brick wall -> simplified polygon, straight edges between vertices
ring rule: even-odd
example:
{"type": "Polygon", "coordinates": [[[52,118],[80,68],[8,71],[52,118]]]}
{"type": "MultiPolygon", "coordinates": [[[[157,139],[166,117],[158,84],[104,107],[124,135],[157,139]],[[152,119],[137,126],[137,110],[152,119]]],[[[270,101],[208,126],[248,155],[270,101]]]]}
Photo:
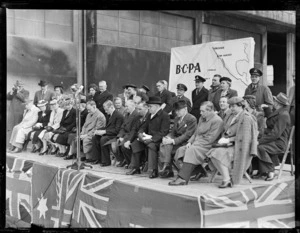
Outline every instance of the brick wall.
{"type": "Polygon", "coordinates": [[[191,18],[185,17],[154,11],[121,11],[97,10],[96,31],[96,38],[94,38],[94,43],[100,44],[143,49],[148,50],[170,52],[171,47],[175,47],[194,44],[194,20],[191,18]]]}

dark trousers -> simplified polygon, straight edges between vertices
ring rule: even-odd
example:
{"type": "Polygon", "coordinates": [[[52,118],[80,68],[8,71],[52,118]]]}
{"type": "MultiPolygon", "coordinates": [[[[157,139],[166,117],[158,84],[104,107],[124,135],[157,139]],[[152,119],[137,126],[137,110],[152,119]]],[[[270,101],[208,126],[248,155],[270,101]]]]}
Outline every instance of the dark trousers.
{"type": "Polygon", "coordinates": [[[96,160],[100,160],[98,161],[102,162],[101,159],[101,147],[100,142],[101,136],[97,135],[96,135],[94,137],[93,135],[92,142],[91,159],[96,160]]]}
{"type": "Polygon", "coordinates": [[[110,151],[111,145],[103,145],[107,142],[115,137],[116,136],[109,136],[106,135],[102,136],[100,140],[101,152],[101,163],[111,164],[110,155],[110,151]]]}
{"type": "Polygon", "coordinates": [[[252,160],[252,170],[257,170],[261,173],[275,172],[274,171],[274,167],[273,163],[271,163],[261,160],[257,157],[254,157],[252,160]]]}
{"type": "Polygon", "coordinates": [[[158,156],[159,144],[157,144],[152,142],[147,145],[148,157],[148,169],[149,171],[158,170],[158,156]]]}
{"type": "Polygon", "coordinates": [[[124,145],[122,145],[118,148],[120,148],[120,151],[122,155],[123,159],[125,159],[126,163],[129,165],[131,161],[132,150],[130,149],[125,148],[124,145]]]}
{"type": "Polygon", "coordinates": [[[206,173],[202,166],[200,165],[196,165],[189,163],[183,163],[183,165],[178,174],[178,176],[182,178],[183,179],[188,182],[190,179],[190,177],[199,173],[206,173]]]}

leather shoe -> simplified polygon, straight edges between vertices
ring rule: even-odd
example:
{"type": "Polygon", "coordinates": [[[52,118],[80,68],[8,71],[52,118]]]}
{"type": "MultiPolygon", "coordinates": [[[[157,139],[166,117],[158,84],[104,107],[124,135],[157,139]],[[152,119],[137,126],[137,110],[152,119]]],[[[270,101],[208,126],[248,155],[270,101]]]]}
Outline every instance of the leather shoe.
{"type": "Polygon", "coordinates": [[[266,181],[272,181],[275,177],[275,173],[273,172],[269,172],[267,175],[267,176],[265,180],[266,181]]]}
{"type": "Polygon", "coordinates": [[[10,152],[13,153],[19,153],[23,150],[21,148],[17,148],[17,147],[12,151],[10,152]]]}
{"type": "Polygon", "coordinates": [[[141,172],[139,168],[135,168],[130,171],[125,174],[127,175],[132,175],[137,174],[141,174],[141,172]]]}
{"type": "Polygon", "coordinates": [[[168,185],[171,186],[175,186],[186,185],[189,183],[183,179],[179,177],[178,177],[174,180],[169,182],[168,185]]]}
{"type": "Polygon", "coordinates": [[[86,157],[81,157],[80,160],[82,162],[86,161],[86,157]]]}
{"type": "Polygon", "coordinates": [[[155,169],[150,173],[149,178],[152,179],[158,177],[158,171],[155,169]]]}
{"type": "Polygon", "coordinates": [[[223,188],[232,187],[232,183],[230,179],[229,181],[222,181],[221,185],[219,185],[219,188],[223,188]]]}
{"type": "Polygon", "coordinates": [[[194,176],[190,178],[190,181],[197,181],[201,179],[199,178],[206,177],[207,177],[207,175],[200,172],[194,176]]]}
{"type": "Polygon", "coordinates": [[[173,171],[169,169],[165,169],[165,170],[159,173],[159,177],[161,178],[165,178],[174,177],[174,175],[173,171]]]}
{"type": "Polygon", "coordinates": [[[126,161],[124,160],[117,165],[115,166],[118,167],[122,167],[126,165],[126,161]]]}
{"type": "Polygon", "coordinates": [[[99,164],[101,162],[98,160],[94,160],[96,161],[92,162],[93,165],[99,164]]]}
{"type": "Polygon", "coordinates": [[[112,164],[108,163],[101,163],[100,166],[103,167],[110,166],[112,164]]]}
{"type": "Polygon", "coordinates": [[[70,154],[72,155],[67,155],[64,159],[64,160],[68,160],[75,159],[76,158],[76,154],[70,154]]]}
{"type": "Polygon", "coordinates": [[[96,161],[97,160],[90,159],[86,159],[87,160],[84,162],[88,163],[92,163],[96,161]]]}

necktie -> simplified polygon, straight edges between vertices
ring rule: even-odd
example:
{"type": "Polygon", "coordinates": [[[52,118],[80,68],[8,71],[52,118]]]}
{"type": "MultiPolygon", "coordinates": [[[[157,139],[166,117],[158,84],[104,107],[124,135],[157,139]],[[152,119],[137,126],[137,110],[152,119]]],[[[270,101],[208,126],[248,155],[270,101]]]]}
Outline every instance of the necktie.
{"type": "Polygon", "coordinates": [[[256,86],[258,85],[254,84],[252,85],[252,89],[256,89],[256,86]]]}
{"type": "Polygon", "coordinates": [[[199,93],[199,89],[197,87],[196,91],[196,95],[200,94],[199,93]]]}

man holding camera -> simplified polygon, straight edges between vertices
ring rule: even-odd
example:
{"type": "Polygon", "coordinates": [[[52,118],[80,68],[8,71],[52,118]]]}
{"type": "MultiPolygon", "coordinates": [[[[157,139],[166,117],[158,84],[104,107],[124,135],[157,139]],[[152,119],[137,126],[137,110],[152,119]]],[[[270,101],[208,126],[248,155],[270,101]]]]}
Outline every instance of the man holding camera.
{"type": "Polygon", "coordinates": [[[8,125],[7,129],[12,129],[15,125],[19,124],[22,120],[23,115],[25,108],[23,103],[25,103],[25,98],[26,100],[29,96],[29,91],[25,90],[23,86],[23,83],[17,80],[12,89],[7,95],[7,100],[11,101],[10,105],[8,109],[8,114],[7,118],[9,121],[8,125]],[[11,127],[9,127],[10,125],[11,122],[11,127]]]}

